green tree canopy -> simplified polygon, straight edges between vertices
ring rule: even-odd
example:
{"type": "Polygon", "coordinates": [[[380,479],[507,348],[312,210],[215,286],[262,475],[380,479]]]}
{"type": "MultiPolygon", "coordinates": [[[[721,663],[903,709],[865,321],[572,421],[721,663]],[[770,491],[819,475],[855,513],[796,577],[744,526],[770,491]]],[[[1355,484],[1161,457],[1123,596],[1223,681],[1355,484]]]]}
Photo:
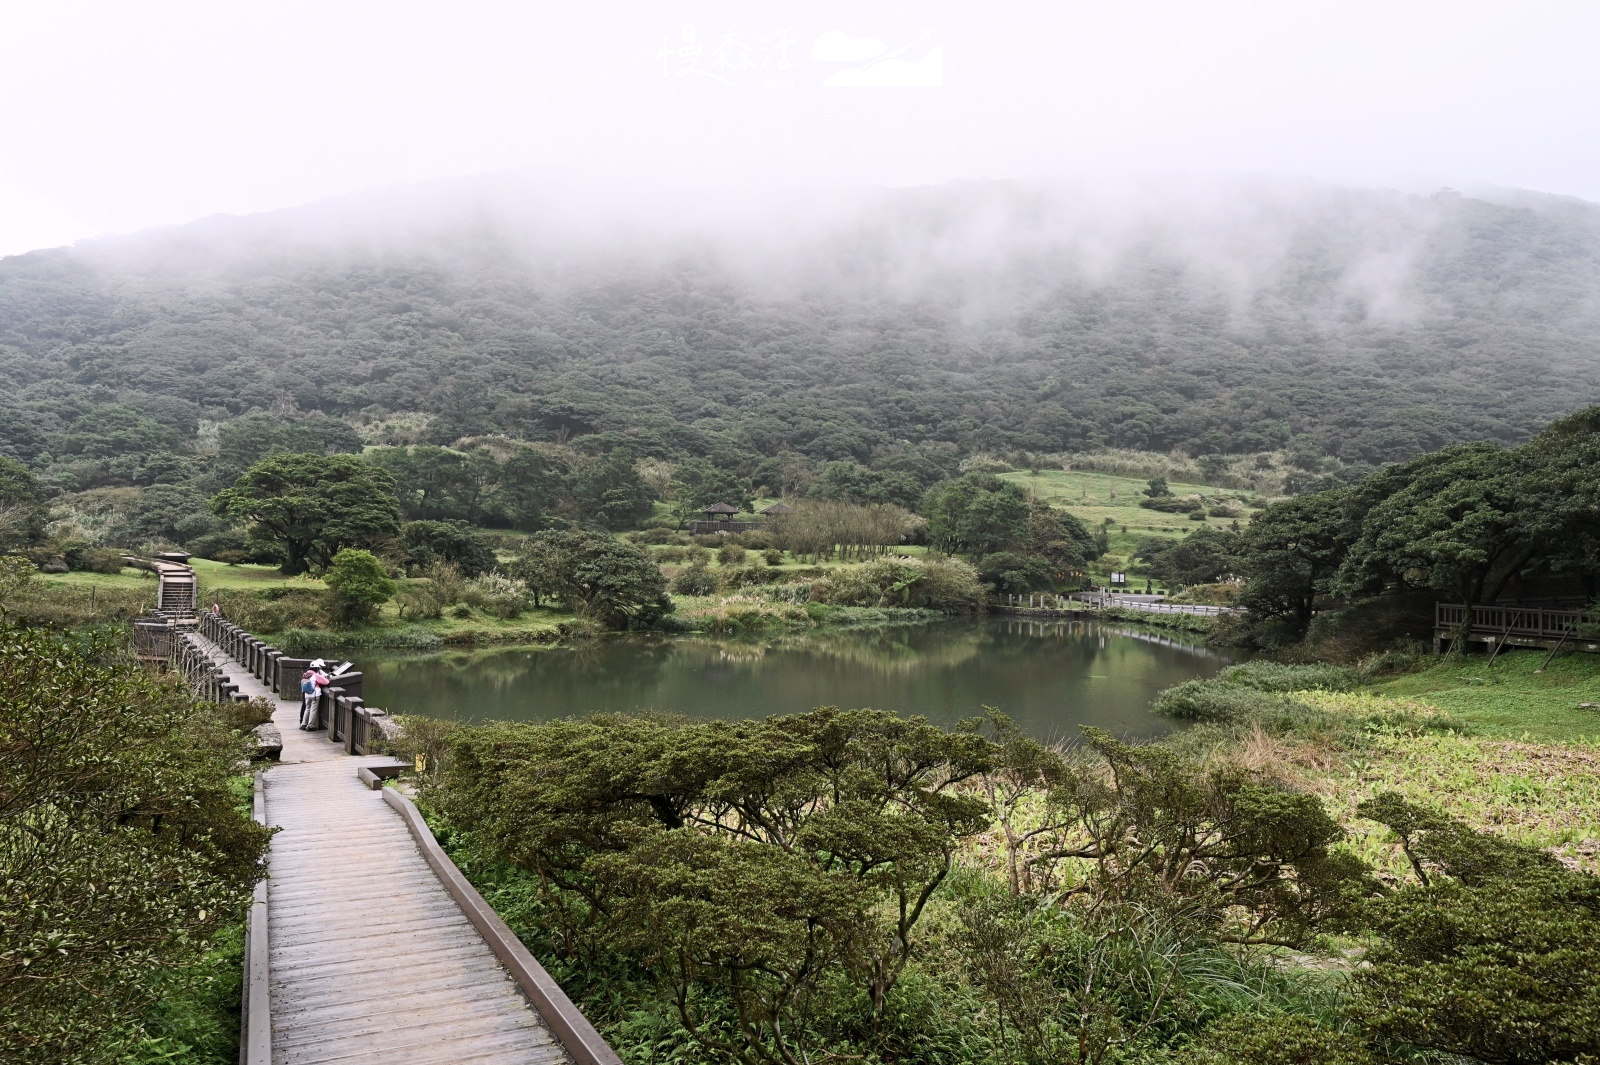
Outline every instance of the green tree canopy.
{"type": "Polygon", "coordinates": [[[689,459],[679,464],[673,475],[670,489],[672,493],[672,514],[681,529],[685,523],[699,516],[706,507],[720,502],[735,507],[742,512],[748,512],[752,505],[751,492],[743,480],[730,471],[719,468],[702,459],[689,459]]]}
{"type": "Polygon", "coordinates": [[[853,461],[829,462],[805,490],[808,498],[848,502],[864,505],[888,503],[911,509],[917,507],[925,487],[909,472],[870,468],[853,461]]]}
{"type": "Polygon", "coordinates": [[[493,570],[497,564],[497,557],[489,539],[462,522],[430,521],[411,521],[402,526],[401,540],[408,566],[425,567],[436,561],[454,563],[464,577],[471,578],[493,570]]]}
{"type": "Polygon", "coordinates": [[[646,628],[674,608],[667,594],[667,582],[651,557],[637,546],[601,533],[544,531],[526,539],[512,568],[513,574],[527,584],[533,595],[560,599],[575,613],[596,619],[613,629],[646,628]]]}
{"type": "Polygon", "coordinates": [[[22,546],[38,538],[42,533],[45,520],[45,509],[41,502],[37,479],[28,468],[16,460],[0,455],[0,549],[22,546]]]}
{"type": "Polygon", "coordinates": [[[156,484],[141,489],[136,496],[121,508],[111,534],[115,543],[129,548],[148,543],[175,545],[186,545],[217,530],[219,524],[209,510],[207,498],[196,488],[186,484],[156,484]]]}
{"type": "Polygon", "coordinates": [[[1029,502],[1019,486],[990,474],[975,473],[936,484],[923,498],[922,511],[928,520],[927,534],[931,543],[943,552],[981,555],[1008,548],[1027,527],[1029,502]]]}
{"type": "Polygon", "coordinates": [[[1163,581],[1180,586],[1214,583],[1241,571],[1240,535],[1224,530],[1201,528],[1180,540],[1168,540],[1150,559],[1152,574],[1163,581]]]}
{"type": "Polygon", "coordinates": [[[393,475],[403,516],[408,520],[449,520],[474,521],[480,519],[484,479],[480,466],[491,460],[432,445],[419,445],[411,447],[374,448],[363,457],[393,475]]]}
{"type": "Polygon", "coordinates": [[[1254,515],[1239,543],[1240,565],[1248,579],[1239,599],[1255,621],[1280,621],[1294,637],[1303,634],[1310,622],[1315,598],[1327,593],[1351,542],[1359,532],[1361,515],[1350,490],[1335,490],[1276,502],[1254,515]]]}
{"type": "Polygon", "coordinates": [[[1533,476],[1526,455],[1491,443],[1457,445],[1403,466],[1387,479],[1405,479],[1366,513],[1359,536],[1350,547],[1336,580],[1337,588],[1348,593],[1374,592],[1395,584],[1436,589],[1468,604],[1491,601],[1549,547],[1539,528],[1548,522],[1547,509],[1558,501],[1541,498],[1540,479],[1533,476]]]}
{"type": "Polygon", "coordinates": [[[287,574],[326,569],[336,554],[346,547],[373,547],[399,533],[400,523],[393,478],[386,472],[354,456],[294,454],[270,457],[252,467],[232,486],[212,499],[212,511],[227,520],[250,523],[252,539],[280,550],[284,557],[283,571],[287,574]]]}
{"type": "Polygon", "coordinates": [[[253,412],[223,423],[217,429],[217,450],[210,472],[213,485],[226,485],[268,455],[282,453],[299,454],[360,453],[363,446],[361,438],[349,424],[317,411],[288,420],[261,412],[253,412]]]}
{"type": "Polygon", "coordinates": [[[359,622],[368,619],[380,606],[394,595],[397,586],[380,561],[371,552],[347,547],[336,554],[323,580],[333,593],[335,607],[340,619],[346,622],[359,622]]]}
{"type": "Polygon", "coordinates": [[[0,804],[0,1059],[19,1065],[118,1060],[174,967],[195,961],[244,918],[253,884],[263,875],[269,831],[240,814],[230,783],[246,749],[219,721],[215,707],[195,704],[179,682],[127,666],[113,643],[80,639],[41,628],[0,627],[0,804]]]}
{"type": "Polygon", "coordinates": [[[617,448],[609,453],[583,462],[574,470],[570,480],[571,497],[576,519],[587,523],[591,522],[609,529],[625,529],[649,516],[652,510],[653,495],[635,468],[635,455],[627,448],[617,448]]]}

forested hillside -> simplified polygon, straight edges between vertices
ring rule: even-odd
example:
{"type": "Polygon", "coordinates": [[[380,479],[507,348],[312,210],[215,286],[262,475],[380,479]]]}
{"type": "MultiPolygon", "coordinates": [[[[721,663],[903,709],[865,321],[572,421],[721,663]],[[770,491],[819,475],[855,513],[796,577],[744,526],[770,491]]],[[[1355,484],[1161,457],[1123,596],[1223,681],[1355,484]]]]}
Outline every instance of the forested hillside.
{"type": "Polygon", "coordinates": [[[0,260],[0,448],[66,489],[185,480],[215,447],[214,426],[257,409],[327,436],[329,420],[360,429],[368,442],[441,444],[484,433],[577,444],[594,454],[626,439],[639,457],[702,455],[747,477],[761,460],[792,451],[808,459],[873,462],[909,440],[925,454],[1079,451],[1104,446],[1209,454],[1315,447],[1346,462],[1385,463],[1465,439],[1523,440],[1543,422],[1600,398],[1600,207],[1528,195],[1483,199],[1316,187],[1239,189],[1182,202],[1140,204],[1011,185],[959,185],[874,194],[788,218],[727,222],[711,236],[681,227],[552,225],[560,209],[517,213],[470,205],[434,210],[423,222],[343,203],[107,240],[0,260]]]}

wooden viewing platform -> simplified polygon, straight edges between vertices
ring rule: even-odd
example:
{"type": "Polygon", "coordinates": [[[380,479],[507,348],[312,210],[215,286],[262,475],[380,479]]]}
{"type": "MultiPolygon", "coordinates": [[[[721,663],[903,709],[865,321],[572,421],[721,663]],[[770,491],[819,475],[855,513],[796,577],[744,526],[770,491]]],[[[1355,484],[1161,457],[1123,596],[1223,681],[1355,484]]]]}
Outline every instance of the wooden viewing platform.
{"type": "Polygon", "coordinates": [[[390,789],[371,790],[390,757],[349,755],[325,733],[298,730],[299,693],[282,700],[245,665],[199,634],[191,637],[227,675],[234,698],[268,697],[278,706],[272,721],[282,735],[281,764],[257,776],[257,818],[279,828],[271,844],[265,890],[259,890],[249,938],[241,1062],[246,1065],[308,1065],[388,1060],[413,1065],[574,1063],[578,1065],[616,1065],[618,1058],[444,855],[409,801],[390,789]]]}
{"type": "Polygon", "coordinates": [[[1457,642],[1487,644],[1495,654],[1504,646],[1575,650],[1600,654],[1600,639],[1582,634],[1585,610],[1577,607],[1526,606],[1502,604],[1473,606],[1469,620],[1467,607],[1462,604],[1436,603],[1435,607],[1434,648],[1436,653],[1457,642]]]}

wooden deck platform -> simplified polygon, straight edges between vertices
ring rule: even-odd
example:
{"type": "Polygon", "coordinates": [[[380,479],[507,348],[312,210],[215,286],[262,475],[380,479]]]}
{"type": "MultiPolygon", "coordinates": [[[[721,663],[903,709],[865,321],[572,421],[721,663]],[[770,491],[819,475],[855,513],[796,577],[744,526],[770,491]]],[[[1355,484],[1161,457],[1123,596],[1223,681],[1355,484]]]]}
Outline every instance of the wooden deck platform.
{"type": "MultiPolygon", "coordinates": [[[[232,669],[245,695],[272,698],[279,705],[273,720],[285,739],[281,762],[264,775],[266,823],[281,827],[271,846],[267,900],[270,974],[272,1062],[276,1065],[394,1061],[412,1065],[570,1062],[568,1055],[423,857],[399,813],[357,780],[357,767],[391,761],[381,757],[349,757],[323,733],[298,730],[298,701],[279,700],[241,667],[232,669]]],[[[232,662],[212,645],[218,661],[232,662]]]]}
{"type": "Polygon", "coordinates": [[[1549,607],[1538,605],[1495,604],[1473,606],[1470,619],[1465,605],[1437,603],[1435,607],[1434,649],[1437,654],[1450,647],[1482,644],[1494,655],[1504,646],[1600,653],[1600,639],[1584,635],[1586,610],[1580,607],[1549,607]]]}

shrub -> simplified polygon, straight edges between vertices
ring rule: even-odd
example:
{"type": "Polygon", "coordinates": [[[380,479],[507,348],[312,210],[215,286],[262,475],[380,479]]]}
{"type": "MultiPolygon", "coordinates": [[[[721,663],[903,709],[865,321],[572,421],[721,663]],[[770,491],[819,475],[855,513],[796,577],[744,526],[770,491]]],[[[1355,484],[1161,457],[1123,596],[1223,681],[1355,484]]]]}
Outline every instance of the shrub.
{"type": "Polygon", "coordinates": [[[265,591],[222,589],[208,590],[208,598],[221,606],[225,617],[253,633],[276,633],[291,629],[321,629],[330,625],[330,593],[314,587],[265,591]]]}
{"type": "Polygon", "coordinates": [[[976,570],[968,564],[956,559],[934,560],[890,557],[861,565],[835,570],[813,584],[810,597],[813,602],[845,606],[888,606],[921,607],[955,613],[973,611],[981,607],[983,592],[976,570]]]}
{"type": "Polygon", "coordinates": [[[766,564],[770,566],[778,566],[782,564],[784,559],[784,554],[782,550],[775,548],[768,548],[763,553],[763,558],[766,564]]]}
{"type": "Polygon", "coordinates": [[[367,620],[385,602],[395,594],[397,586],[378,559],[368,550],[345,548],[335,556],[324,581],[333,594],[334,611],[338,620],[348,623],[358,623],[367,620]]]}
{"type": "Polygon", "coordinates": [[[1358,806],[1358,812],[1391,828],[1411,862],[1417,881],[1369,904],[1370,926],[1384,937],[1357,976],[1356,1015],[1380,1036],[1435,1051],[1511,1065],[1593,1061],[1600,1047],[1600,878],[1567,870],[1545,852],[1474,830],[1454,819],[1387,792],[1358,806]]]}
{"type": "Polygon", "coordinates": [[[612,628],[646,628],[674,606],[666,594],[667,582],[654,560],[638,546],[604,534],[585,532],[542,532],[524,541],[512,570],[517,578],[525,582],[529,595],[557,597],[573,612],[612,628]]]}
{"type": "Polygon", "coordinates": [[[773,602],[799,604],[805,604],[810,601],[812,586],[810,582],[797,583],[777,584],[766,586],[762,592],[763,597],[773,602]]]}
{"type": "Polygon", "coordinates": [[[1360,686],[1361,678],[1357,671],[1348,667],[1326,664],[1291,665],[1262,660],[1231,666],[1223,670],[1216,679],[1219,683],[1250,688],[1267,692],[1289,692],[1305,690],[1348,691],[1360,686]]]}
{"type": "Polygon", "coordinates": [[[86,547],[66,557],[71,570],[107,574],[119,574],[124,567],[123,551],[109,548],[86,547]]]}
{"type": "Polygon", "coordinates": [[[1354,669],[1326,664],[1291,665],[1267,661],[1256,661],[1228,667],[1213,679],[1189,681],[1161,692],[1151,706],[1156,712],[1186,720],[1233,723],[1254,722],[1282,724],[1292,721],[1314,720],[1320,715],[1316,708],[1291,697],[1291,693],[1302,691],[1349,691],[1360,685],[1360,676],[1354,669]]]}
{"type": "Polygon", "coordinates": [[[1161,496],[1139,500],[1138,507],[1166,513],[1183,513],[1188,514],[1204,510],[1203,505],[1198,498],[1190,497],[1183,497],[1161,496]]]}
{"type": "Polygon", "coordinates": [[[688,556],[688,549],[681,546],[670,546],[657,549],[653,552],[654,559],[659,562],[683,562],[688,556]]]}
{"type": "Polygon", "coordinates": [[[1054,582],[1055,567],[1040,555],[1011,552],[996,552],[983,557],[978,566],[978,577],[987,585],[999,592],[1023,594],[1049,588],[1054,582]]]}
{"type": "Polygon", "coordinates": [[[685,538],[670,528],[648,528],[643,530],[629,534],[629,539],[636,543],[658,545],[673,545],[683,543],[685,538]]]}
{"type": "Polygon", "coordinates": [[[708,596],[716,593],[719,588],[718,579],[703,565],[696,565],[683,570],[671,582],[671,591],[675,594],[686,596],[708,596]]]}
{"type": "Polygon", "coordinates": [[[440,561],[429,565],[422,574],[431,584],[442,605],[448,606],[460,602],[465,584],[462,572],[453,562],[440,561]]]}
{"type": "Polygon", "coordinates": [[[234,767],[249,754],[245,742],[222,726],[213,707],[193,702],[180,683],[127,665],[116,644],[105,639],[77,640],[38,628],[0,627],[0,769],[0,1004],[0,1060],[19,1065],[118,1060],[138,1033],[138,1021],[171,990],[170,972],[200,960],[247,913],[253,884],[263,875],[269,830],[240,814],[233,791],[234,767]],[[25,741],[28,757],[13,755],[25,741]]]}
{"type": "Polygon", "coordinates": [[[692,537],[693,541],[696,546],[706,549],[711,549],[720,548],[724,543],[724,537],[718,534],[703,534],[692,537]]]}
{"type": "Polygon", "coordinates": [[[737,565],[743,562],[747,553],[744,547],[736,543],[727,543],[718,550],[718,562],[723,565],[737,565]]]}
{"type": "Polygon", "coordinates": [[[196,557],[233,564],[247,561],[268,564],[282,563],[282,556],[276,552],[251,543],[243,533],[231,529],[203,535],[187,542],[184,548],[196,557]]]}
{"type": "Polygon", "coordinates": [[[400,617],[417,619],[434,618],[440,617],[445,605],[432,581],[421,579],[407,582],[400,587],[394,599],[400,617]]]}
{"type": "Polygon", "coordinates": [[[0,596],[9,602],[13,597],[30,590],[36,586],[38,569],[32,561],[21,555],[0,555],[0,596]]]}
{"type": "Polygon", "coordinates": [[[1307,1017],[1291,1015],[1266,1016],[1245,1013],[1229,1017],[1212,1025],[1197,1046],[1193,1061],[1198,1065],[1376,1065],[1377,1060],[1358,1038],[1340,1030],[1326,1027],[1307,1017]]]}
{"type": "Polygon", "coordinates": [[[248,733],[257,727],[271,721],[276,708],[275,700],[264,697],[258,697],[242,702],[229,702],[218,705],[218,714],[225,726],[240,733],[248,733]]]}
{"type": "Polygon", "coordinates": [[[1193,680],[1162,691],[1151,705],[1156,713],[1187,720],[1206,722],[1237,723],[1266,717],[1284,709],[1285,700],[1276,695],[1251,688],[1218,683],[1214,681],[1193,680]]]}
{"type": "Polygon", "coordinates": [[[482,575],[466,582],[462,590],[463,601],[501,619],[515,618],[527,607],[528,599],[526,586],[524,582],[496,573],[482,575]]]}
{"type": "Polygon", "coordinates": [[[401,537],[407,567],[424,570],[440,562],[453,563],[464,577],[474,577],[492,570],[498,562],[490,540],[461,521],[423,521],[412,521],[402,526],[401,537]]]}

